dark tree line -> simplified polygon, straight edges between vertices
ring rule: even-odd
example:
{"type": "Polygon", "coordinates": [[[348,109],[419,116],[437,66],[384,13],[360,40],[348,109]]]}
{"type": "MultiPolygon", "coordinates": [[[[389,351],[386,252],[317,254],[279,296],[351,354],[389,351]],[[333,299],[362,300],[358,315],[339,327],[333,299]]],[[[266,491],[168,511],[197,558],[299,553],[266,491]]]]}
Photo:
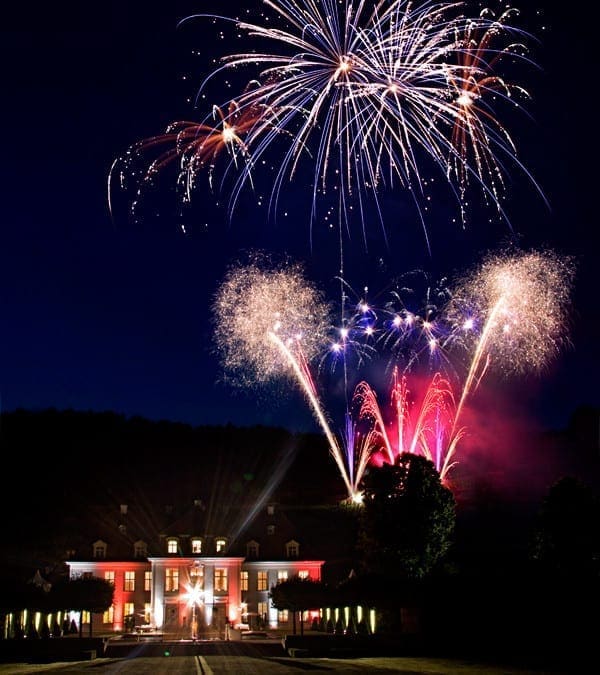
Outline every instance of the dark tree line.
{"type": "MultiPolygon", "coordinates": [[[[371,468],[365,480],[363,506],[354,509],[359,534],[356,550],[356,568],[348,579],[333,587],[315,581],[295,578],[282,582],[270,590],[272,604],[278,609],[286,609],[292,612],[293,628],[296,633],[296,615],[302,617],[303,611],[323,607],[364,606],[377,608],[392,631],[398,628],[398,609],[414,602],[411,594],[416,583],[429,576],[444,560],[451,547],[455,521],[455,502],[451,492],[441,484],[439,475],[432,463],[421,456],[405,453],[393,465],[385,464],[377,468],[371,468]]],[[[305,627],[300,623],[301,633],[305,627]]]]}
{"type": "MultiPolygon", "coordinates": [[[[45,615],[54,614],[60,611],[88,612],[92,614],[103,613],[113,604],[114,587],[106,580],[96,577],[80,577],[73,579],[63,578],[53,585],[36,583],[30,580],[15,584],[14,580],[3,578],[0,590],[0,616],[3,624],[8,614],[18,615],[22,610],[28,609],[31,617],[31,612],[40,612],[45,615]]],[[[23,635],[39,637],[50,637],[49,627],[46,621],[42,621],[42,630],[46,633],[39,636],[33,635],[34,625],[24,626],[17,625],[15,629],[16,637],[23,635]]],[[[57,636],[62,635],[63,627],[54,626],[50,634],[57,636]]],[[[89,625],[89,636],[92,637],[92,621],[89,625]]],[[[79,635],[82,636],[82,624],[80,620],[79,635]]]]}

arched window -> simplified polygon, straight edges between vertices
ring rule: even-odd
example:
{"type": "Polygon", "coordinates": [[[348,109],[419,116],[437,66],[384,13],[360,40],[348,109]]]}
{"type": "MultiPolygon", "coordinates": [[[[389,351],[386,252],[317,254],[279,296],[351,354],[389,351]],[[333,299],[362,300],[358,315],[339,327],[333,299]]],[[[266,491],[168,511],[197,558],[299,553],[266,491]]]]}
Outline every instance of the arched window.
{"type": "Polygon", "coordinates": [[[286,554],[286,558],[299,558],[299,543],[294,540],[288,541],[285,546],[286,554]]]}
{"type": "Polygon", "coordinates": [[[101,540],[99,540],[93,543],[93,558],[100,558],[105,559],[107,550],[107,543],[101,540]]]}

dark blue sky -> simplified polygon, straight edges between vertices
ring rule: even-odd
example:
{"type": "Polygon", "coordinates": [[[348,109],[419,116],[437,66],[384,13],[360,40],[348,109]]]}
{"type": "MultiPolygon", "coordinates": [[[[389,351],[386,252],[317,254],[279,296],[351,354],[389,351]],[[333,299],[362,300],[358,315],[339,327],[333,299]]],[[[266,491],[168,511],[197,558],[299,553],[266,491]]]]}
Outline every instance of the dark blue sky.
{"type": "MultiPolygon", "coordinates": [[[[106,184],[111,162],[133,142],[163,131],[169,121],[198,117],[189,101],[204,74],[203,59],[229,51],[204,23],[194,23],[177,30],[177,19],[206,8],[207,3],[175,2],[172,9],[136,2],[81,3],[76,9],[40,2],[4,19],[0,37],[4,70],[2,193],[0,260],[0,303],[3,323],[0,356],[1,410],[47,407],[104,410],[193,423],[276,424],[296,429],[313,428],[310,412],[290,386],[275,402],[270,392],[238,392],[220,383],[220,366],[212,351],[210,301],[228,265],[244,247],[285,251],[306,264],[308,275],[331,294],[337,287],[333,279],[338,270],[336,235],[324,229],[316,231],[312,250],[305,206],[310,196],[296,184],[287,193],[290,216],[270,223],[263,210],[241,209],[229,223],[207,187],[182,214],[167,176],[145,205],[138,223],[129,216],[125,200],[117,198],[114,222],[107,209],[106,184]]],[[[591,27],[574,15],[555,14],[544,0],[537,3],[547,17],[535,55],[541,68],[528,73],[532,120],[521,117],[514,132],[523,159],[543,188],[551,206],[549,210],[522,175],[514,174],[508,207],[513,227],[524,247],[549,247],[578,261],[570,349],[564,352],[541,379],[524,378],[501,390],[508,396],[516,396],[524,412],[547,427],[562,427],[578,405],[599,405],[597,267],[596,125],[590,95],[598,55],[592,50],[591,27]]],[[[464,230],[452,223],[442,204],[433,212],[430,227],[432,250],[428,253],[416,215],[403,194],[386,197],[389,243],[385,246],[376,221],[368,224],[368,252],[357,229],[346,247],[350,283],[377,289],[384,278],[422,267],[435,278],[465,270],[478,262],[485,251],[500,246],[511,234],[506,224],[488,225],[482,217],[464,230]]],[[[220,2],[223,14],[234,15],[236,3],[220,2]]]]}

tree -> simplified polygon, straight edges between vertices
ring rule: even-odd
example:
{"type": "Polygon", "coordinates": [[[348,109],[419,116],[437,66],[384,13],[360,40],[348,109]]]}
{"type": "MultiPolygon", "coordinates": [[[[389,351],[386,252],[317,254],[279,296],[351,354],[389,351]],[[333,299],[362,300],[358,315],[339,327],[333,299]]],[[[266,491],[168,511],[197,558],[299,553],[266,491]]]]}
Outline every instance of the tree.
{"type": "MultiPolygon", "coordinates": [[[[114,586],[109,582],[99,577],[81,577],[74,579],[64,580],[55,585],[52,590],[54,604],[63,608],[81,612],[87,611],[91,614],[105,612],[113,603],[114,586]]],[[[89,630],[89,636],[92,637],[92,622],[90,619],[89,630]]],[[[82,622],[80,618],[79,634],[82,638],[82,622]]]]}
{"type": "Polygon", "coordinates": [[[532,557],[547,573],[563,577],[588,578],[597,578],[600,573],[600,531],[597,526],[600,519],[600,508],[598,499],[591,489],[578,479],[571,477],[564,477],[554,484],[544,500],[539,513],[533,540],[532,557]]]}
{"type": "Polygon", "coordinates": [[[532,545],[533,574],[529,583],[532,595],[533,620],[529,624],[537,626],[538,639],[543,649],[548,649],[548,645],[561,656],[567,654],[588,662],[594,657],[599,622],[594,620],[600,598],[600,508],[598,495],[578,478],[564,477],[554,484],[543,501],[537,519],[532,545]]]}
{"type": "Polygon", "coordinates": [[[395,583],[404,579],[419,579],[428,575],[447,553],[451,545],[456,519],[454,498],[450,490],[441,485],[440,477],[432,462],[423,457],[408,453],[402,453],[393,465],[387,464],[371,469],[365,479],[363,508],[360,515],[359,540],[359,551],[362,557],[363,572],[394,578],[395,583]]]}
{"type": "Polygon", "coordinates": [[[326,589],[322,582],[308,578],[305,579],[295,576],[287,580],[283,581],[272,587],[269,593],[269,597],[274,607],[279,610],[287,610],[292,612],[293,628],[293,634],[296,634],[296,612],[300,612],[300,631],[303,636],[304,631],[303,612],[310,609],[315,609],[326,605],[326,589]]]}
{"type": "Polygon", "coordinates": [[[51,611],[51,604],[49,600],[49,592],[40,586],[35,584],[30,580],[26,581],[18,576],[12,576],[8,574],[0,581],[0,624],[6,625],[6,616],[10,613],[19,613],[23,610],[29,610],[30,623],[26,626],[19,626],[15,629],[16,635],[26,634],[30,637],[37,637],[36,632],[31,620],[36,612],[46,613],[51,611]]]}

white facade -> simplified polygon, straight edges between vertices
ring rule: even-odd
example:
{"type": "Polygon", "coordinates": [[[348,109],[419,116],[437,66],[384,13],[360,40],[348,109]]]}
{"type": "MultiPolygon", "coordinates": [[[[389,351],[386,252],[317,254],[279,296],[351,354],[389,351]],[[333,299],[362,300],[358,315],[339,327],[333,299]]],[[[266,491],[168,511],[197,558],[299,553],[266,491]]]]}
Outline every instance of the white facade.
{"type": "Polygon", "coordinates": [[[182,557],[167,556],[129,562],[104,559],[68,562],[71,577],[90,575],[110,580],[115,585],[114,602],[110,611],[92,617],[95,631],[121,631],[127,628],[125,617],[133,615],[136,628],[143,626],[164,632],[194,637],[210,630],[224,635],[226,623],[246,625],[251,628],[287,628],[291,623],[291,618],[273,608],[269,600],[269,590],[280,581],[297,576],[321,580],[322,560],[283,559],[276,561],[248,560],[243,557],[227,556],[182,557]]]}

